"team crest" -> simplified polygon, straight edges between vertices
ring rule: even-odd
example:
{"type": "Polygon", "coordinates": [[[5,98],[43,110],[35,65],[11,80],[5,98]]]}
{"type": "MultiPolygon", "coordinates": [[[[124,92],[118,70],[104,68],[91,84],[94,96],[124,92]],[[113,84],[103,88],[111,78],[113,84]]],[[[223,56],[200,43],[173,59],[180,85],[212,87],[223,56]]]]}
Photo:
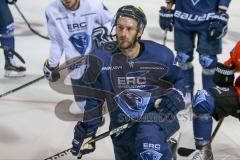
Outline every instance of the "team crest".
{"type": "Polygon", "coordinates": [[[151,93],[150,92],[146,92],[138,89],[126,89],[114,97],[115,100],[118,105],[123,112],[130,118],[136,120],[142,116],[146,109],[150,99],[151,95],[151,93]]]}
{"type": "Polygon", "coordinates": [[[76,33],[72,35],[69,39],[73,45],[76,50],[81,54],[85,54],[87,48],[89,44],[89,36],[86,34],[88,33],[82,32],[78,33],[76,33]]]}
{"type": "Polygon", "coordinates": [[[191,0],[193,5],[195,6],[200,0],[191,0]]]}
{"type": "Polygon", "coordinates": [[[141,158],[144,160],[160,160],[162,156],[162,154],[154,150],[147,150],[145,151],[140,153],[141,158]]]}

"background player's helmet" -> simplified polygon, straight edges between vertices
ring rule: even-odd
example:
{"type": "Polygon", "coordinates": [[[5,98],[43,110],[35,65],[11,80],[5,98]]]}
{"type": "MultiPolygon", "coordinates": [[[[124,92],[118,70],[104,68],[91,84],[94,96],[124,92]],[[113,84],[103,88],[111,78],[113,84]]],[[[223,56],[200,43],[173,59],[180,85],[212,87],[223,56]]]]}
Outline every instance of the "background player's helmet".
{"type": "Polygon", "coordinates": [[[127,17],[135,19],[138,23],[138,29],[139,31],[143,31],[147,23],[146,17],[143,11],[140,7],[138,7],[131,5],[126,5],[122,7],[118,9],[118,10],[115,17],[115,22],[114,22],[116,26],[117,21],[119,17],[127,17]]]}

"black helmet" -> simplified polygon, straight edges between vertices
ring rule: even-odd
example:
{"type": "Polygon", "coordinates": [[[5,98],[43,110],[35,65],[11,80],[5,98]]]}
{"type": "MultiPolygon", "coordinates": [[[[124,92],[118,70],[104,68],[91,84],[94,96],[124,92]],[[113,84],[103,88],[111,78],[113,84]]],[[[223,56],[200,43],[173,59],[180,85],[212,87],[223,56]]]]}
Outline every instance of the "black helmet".
{"type": "Polygon", "coordinates": [[[115,26],[119,17],[127,17],[135,19],[138,23],[138,29],[143,31],[147,23],[146,17],[143,11],[140,7],[138,7],[131,5],[126,5],[122,7],[118,9],[118,10],[115,17],[115,26]]]}

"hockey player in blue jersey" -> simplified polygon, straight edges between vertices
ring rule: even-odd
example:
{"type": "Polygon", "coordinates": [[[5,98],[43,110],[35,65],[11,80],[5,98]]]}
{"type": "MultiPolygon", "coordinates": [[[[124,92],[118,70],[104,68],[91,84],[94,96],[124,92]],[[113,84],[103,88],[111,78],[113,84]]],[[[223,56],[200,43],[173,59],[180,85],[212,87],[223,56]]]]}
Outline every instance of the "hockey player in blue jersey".
{"type": "Polygon", "coordinates": [[[172,31],[174,26],[174,45],[177,52],[176,60],[181,68],[183,69],[183,73],[185,78],[185,82],[184,86],[189,94],[187,94],[192,96],[194,87],[194,78],[193,67],[192,62],[194,57],[193,54],[196,43],[197,46],[196,50],[199,54],[199,62],[202,67],[202,84],[204,89],[215,86],[215,85],[212,79],[216,67],[217,61],[217,54],[220,54],[222,51],[221,41],[222,37],[226,34],[227,30],[227,25],[229,17],[227,13],[228,5],[229,7],[230,0],[166,0],[168,6],[160,8],[160,25],[163,30],[167,30],[172,31]],[[175,9],[171,9],[173,5],[175,5],[175,9]],[[194,42],[197,36],[197,43],[194,42]]]}
{"type": "Polygon", "coordinates": [[[202,152],[201,156],[203,160],[214,160],[210,142],[211,138],[213,118],[218,121],[219,120],[230,115],[237,118],[240,118],[240,111],[238,97],[236,90],[233,84],[234,80],[234,66],[229,67],[219,63],[217,67],[215,75],[213,79],[217,86],[207,89],[203,90],[199,90],[194,97],[192,107],[193,105],[193,128],[196,148],[202,152]]]}
{"type": "Polygon", "coordinates": [[[230,115],[239,119],[240,119],[240,109],[239,105],[240,89],[240,76],[234,81],[234,73],[240,71],[239,63],[240,47],[240,41],[234,48],[230,53],[230,57],[224,64],[218,63],[213,79],[217,86],[208,89],[200,90],[197,92],[193,99],[193,114],[194,112],[193,121],[193,128],[196,148],[200,150],[202,153],[203,160],[213,160],[213,155],[210,142],[211,138],[212,128],[212,117],[217,121],[221,119],[230,115]]]}
{"type": "MultiPolygon", "coordinates": [[[[15,42],[13,32],[14,34],[14,24],[13,17],[8,6],[8,4],[11,4],[16,3],[17,0],[0,0],[0,44],[4,46],[6,46],[14,50],[15,48],[15,42]]],[[[4,65],[5,73],[5,77],[17,77],[24,76],[24,72],[26,71],[26,68],[22,66],[17,66],[12,52],[8,50],[4,50],[5,62],[5,67],[4,65]]]]}
{"type": "MultiPolygon", "coordinates": [[[[110,129],[120,126],[131,121],[135,122],[132,127],[126,129],[111,136],[116,160],[169,160],[173,158],[172,153],[167,143],[168,138],[180,128],[176,114],[184,108],[185,104],[182,91],[184,92],[181,70],[174,62],[174,55],[171,50],[164,46],[151,41],[140,40],[147,22],[145,14],[140,7],[127,5],[118,9],[115,17],[114,24],[116,28],[117,48],[113,48],[97,49],[90,55],[89,66],[82,80],[87,82],[96,89],[94,93],[100,90],[106,94],[101,100],[94,98],[88,97],[85,109],[84,121],[77,123],[74,129],[74,138],[72,142],[73,147],[71,151],[73,155],[84,154],[92,152],[95,148],[95,144],[91,144],[93,148],[85,149],[80,149],[85,138],[94,136],[101,121],[101,117],[93,116],[93,111],[102,106],[104,99],[106,100],[110,117],[110,129]]],[[[96,94],[100,97],[100,94],[96,94]]]]}

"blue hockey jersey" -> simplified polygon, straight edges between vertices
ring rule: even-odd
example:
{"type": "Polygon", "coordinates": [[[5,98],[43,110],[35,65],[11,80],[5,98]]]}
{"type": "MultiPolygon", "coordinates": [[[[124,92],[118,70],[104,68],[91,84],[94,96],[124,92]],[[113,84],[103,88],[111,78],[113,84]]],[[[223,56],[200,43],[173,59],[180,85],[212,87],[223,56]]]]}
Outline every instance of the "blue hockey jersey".
{"type": "MultiPolygon", "coordinates": [[[[170,1],[171,2],[175,3],[175,11],[174,15],[175,19],[175,28],[185,30],[191,30],[195,31],[199,30],[203,30],[207,29],[209,25],[209,21],[214,14],[214,13],[218,11],[218,8],[227,9],[231,0],[170,0],[170,1]]],[[[169,2],[169,1],[169,0],[166,1],[169,2]]]]}
{"type": "MultiPolygon", "coordinates": [[[[125,118],[133,116],[133,120],[144,113],[149,112],[153,109],[155,100],[165,94],[170,88],[174,87],[184,92],[181,70],[174,62],[174,55],[171,50],[164,46],[151,41],[141,40],[141,50],[139,56],[133,59],[128,59],[118,50],[111,52],[107,52],[97,48],[94,53],[90,57],[89,62],[90,66],[87,70],[83,80],[95,88],[95,97],[88,97],[85,109],[87,121],[98,117],[90,117],[94,115],[94,110],[99,111],[95,109],[103,104],[104,98],[106,100],[111,119],[110,128],[119,126],[127,122],[125,118]],[[89,110],[91,113],[87,113],[89,110]]],[[[91,125],[95,124],[97,123],[88,123],[91,125]]]]}

